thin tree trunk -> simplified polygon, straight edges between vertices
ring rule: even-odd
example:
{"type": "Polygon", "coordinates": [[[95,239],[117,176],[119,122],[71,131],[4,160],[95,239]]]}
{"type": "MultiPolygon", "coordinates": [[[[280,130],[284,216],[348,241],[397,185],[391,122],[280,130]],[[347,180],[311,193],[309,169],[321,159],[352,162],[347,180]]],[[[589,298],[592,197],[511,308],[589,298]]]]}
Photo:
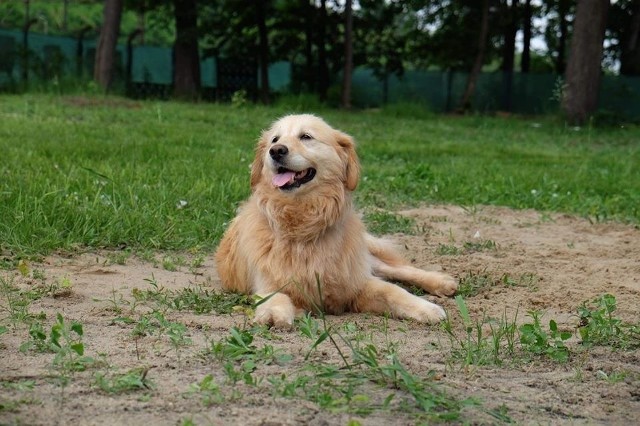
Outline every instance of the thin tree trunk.
{"type": "Polygon", "coordinates": [[[517,18],[518,16],[518,0],[512,0],[510,7],[506,1],[504,5],[508,21],[504,29],[504,44],[502,68],[503,76],[503,91],[502,108],[506,111],[511,111],[512,86],[515,58],[515,45],[518,26],[517,18]]]}
{"type": "Polygon", "coordinates": [[[531,0],[526,0],[524,5],[523,28],[523,50],[521,58],[521,73],[528,73],[530,70],[530,49],[532,33],[532,17],[531,0]]]}
{"type": "Polygon", "coordinates": [[[269,65],[269,50],[268,35],[265,17],[265,0],[258,0],[256,3],[256,8],[259,37],[260,55],[259,53],[260,79],[261,84],[260,89],[260,99],[263,104],[270,104],[269,93],[269,75],[268,71],[269,65]]]}
{"type": "Polygon", "coordinates": [[[314,64],[313,53],[313,25],[315,8],[312,8],[308,0],[301,0],[304,19],[305,47],[305,56],[306,60],[305,67],[305,74],[303,80],[306,84],[306,90],[312,93],[315,92],[314,64]]]}
{"type": "Polygon", "coordinates": [[[119,33],[123,4],[123,0],[105,0],[103,15],[103,20],[96,52],[94,68],[94,79],[103,90],[108,91],[112,84],[115,67],[115,62],[117,41],[119,33]]]}
{"type": "Polygon", "coordinates": [[[327,98],[327,95],[329,83],[329,76],[326,51],[326,25],[327,19],[326,0],[321,0],[320,9],[320,17],[318,27],[318,92],[320,100],[324,102],[327,98]]]}
{"type": "Polygon", "coordinates": [[[352,0],[347,0],[345,6],[345,22],[344,57],[345,61],[343,74],[342,95],[342,107],[346,109],[351,109],[351,90],[352,82],[353,60],[352,31],[353,20],[352,13],[352,0]]]}
{"type": "Polygon", "coordinates": [[[609,0],[580,0],[577,5],[570,55],[566,70],[564,95],[562,101],[562,106],[569,122],[577,125],[584,124],[597,107],[598,95],[601,73],[601,64],[603,52],[603,44],[606,27],[609,4],[609,0]]]}
{"type": "Polygon", "coordinates": [[[176,38],[174,44],[174,95],[179,98],[188,99],[196,99],[200,90],[200,67],[198,43],[197,14],[197,7],[196,0],[173,0],[176,31],[176,38]]]}
{"type": "Polygon", "coordinates": [[[466,87],[458,108],[458,112],[463,113],[469,110],[471,106],[471,99],[475,91],[477,82],[483,65],[486,47],[488,33],[489,19],[489,0],[483,0],[482,7],[482,14],[480,31],[478,41],[478,48],[475,60],[467,81],[466,87]]]}
{"type": "Polygon", "coordinates": [[[567,15],[569,11],[569,0],[558,0],[558,13],[560,29],[560,34],[558,42],[558,48],[555,69],[556,73],[561,75],[564,74],[566,67],[566,48],[568,33],[568,26],[567,15]]]}

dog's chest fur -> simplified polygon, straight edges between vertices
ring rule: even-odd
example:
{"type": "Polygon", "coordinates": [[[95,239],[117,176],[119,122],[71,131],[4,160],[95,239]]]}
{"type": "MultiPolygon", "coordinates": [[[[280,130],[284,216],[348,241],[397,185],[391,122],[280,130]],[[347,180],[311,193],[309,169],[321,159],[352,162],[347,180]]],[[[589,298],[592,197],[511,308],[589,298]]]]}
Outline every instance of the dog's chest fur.
{"type": "Polygon", "coordinates": [[[268,278],[285,286],[282,291],[290,296],[296,306],[312,310],[315,305],[335,314],[349,309],[351,301],[354,300],[365,281],[370,275],[370,261],[364,238],[364,228],[359,218],[352,209],[350,201],[339,197],[321,204],[291,204],[284,206],[280,203],[271,206],[268,200],[262,206],[266,225],[271,231],[262,235],[269,235],[268,250],[265,254],[271,267],[265,272],[268,278]]]}

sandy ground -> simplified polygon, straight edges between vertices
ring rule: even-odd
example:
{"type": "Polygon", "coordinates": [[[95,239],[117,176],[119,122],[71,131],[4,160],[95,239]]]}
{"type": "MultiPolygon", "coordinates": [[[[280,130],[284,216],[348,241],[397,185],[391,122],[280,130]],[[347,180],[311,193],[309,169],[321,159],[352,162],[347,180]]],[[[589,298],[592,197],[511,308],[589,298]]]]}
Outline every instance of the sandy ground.
{"type": "MultiPolygon", "coordinates": [[[[27,278],[15,272],[1,272],[5,279],[24,290],[60,283],[71,284],[70,289],[59,289],[31,303],[29,313],[46,313],[45,330],[49,330],[59,312],[67,322],[76,321],[83,323],[85,355],[104,360],[83,372],[72,373],[66,387],[59,386],[60,371],[51,367],[54,354],[19,350],[20,345],[29,340],[28,327],[20,323],[0,336],[0,424],[157,425],[183,424],[188,418],[193,424],[310,425],[347,424],[352,419],[366,425],[414,424],[424,420],[411,410],[385,409],[362,415],[325,409],[312,402],[272,395],[267,378],[283,374],[291,376],[300,371],[313,342],[296,331],[278,331],[254,341],[255,346],[267,344],[294,358],[287,364],[260,365],[253,374],[263,380],[256,386],[225,384],[224,361],[202,355],[211,343],[227,337],[232,326],[243,327],[248,320],[243,313],[200,315],[168,309],[164,314],[168,320],[185,324],[191,344],[175,349],[164,335],[133,337],[134,325],[113,320],[118,317],[138,318],[150,307],[131,303],[133,289],[150,290],[152,280],[165,289],[176,290],[197,286],[219,290],[220,286],[210,255],[196,270],[186,265],[173,272],[163,268],[160,253],[155,263],[130,256],[123,266],[112,261],[117,254],[100,252],[70,257],[55,255],[36,265],[30,265],[27,278]],[[107,371],[107,365],[121,373],[137,367],[148,369],[147,378],[155,384],[155,389],[109,395],[95,386],[95,375],[107,371]],[[208,404],[188,392],[189,386],[209,374],[213,376],[227,397],[225,402],[208,404]]],[[[544,311],[543,324],[554,318],[562,330],[575,331],[580,321],[577,309],[583,303],[609,292],[617,298],[618,308],[615,314],[626,322],[640,323],[640,230],[633,226],[613,223],[597,224],[571,216],[489,207],[466,210],[458,207],[438,206],[400,212],[417,220],[418,235],[390,235],[418,267],[444,270],[457,277],[486,276],[489,283],[466,299],[472,318],[515,318],[519,324],[530,320],[525,313],[530,310],[544,311]],[[446,255],[438,254],[444,248],[488,240],[495,242],[495,248],[446,255]]],[[[525,424],[634,424],[640,417],[640,350],[617,350],[603,346],[584,351],[575,335],[568,342],[572,355],[566,364],[542,358],[526,361],[505,359],[501,366],[465,366],[451,357],[451,341],[439,326],[425,326],[411,322],[352,314],[327,319],[337,329],[355,328],[381,347],[395,341],[400,359],[413,374],[421,377],[435,371],[438,387],[458,398],[477,398],[481,405],[463,410],[464,423],[498,423],[508,420],[525,424]],[[492,416],[499,409],[509,417],[492,416]]],[[[311,361],[341,363],[336,350],[326,339],[311,355],[311,361]]],[[[425,296],[446,307],[457,333],[462,337],[462,322],[454,301],[425,296]]],[[[8,316],[8,298],[0,299],[0,318],[8,316]]],[[[365,387],[374,399],[378,393],[386,394],[375,384],[365,387]]]]}

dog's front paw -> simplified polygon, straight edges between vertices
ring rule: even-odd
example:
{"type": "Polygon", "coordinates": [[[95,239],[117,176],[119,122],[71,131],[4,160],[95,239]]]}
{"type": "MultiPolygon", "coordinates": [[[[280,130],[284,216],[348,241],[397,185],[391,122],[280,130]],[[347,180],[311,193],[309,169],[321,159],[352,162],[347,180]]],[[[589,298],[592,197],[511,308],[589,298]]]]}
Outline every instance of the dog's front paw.
{"type": "Polygon", "coordinates": [[[441,321],[446,318],[446,313],[443,308],[435,304],[423,299],[419,299],[420,301],[418,308],[414,310],[410,316],[414,319],[422,323],[426,323],[433,324],[441,321]]]}
{"type": "Polygon", "coordinates": [[[253,322],[257,324],[265,325],[288,330],[292,328],[296,310],[290,299],[286,295],[279,294],[256,308],[255,314],[253,322]]]}
{"type": "Polygon", "coordinates": [[[451,276],[447,274],[437,272],[436,283],[434,290],[434,294],[438,296],[453,296],[458,288],[458,282],[451,276]]]}

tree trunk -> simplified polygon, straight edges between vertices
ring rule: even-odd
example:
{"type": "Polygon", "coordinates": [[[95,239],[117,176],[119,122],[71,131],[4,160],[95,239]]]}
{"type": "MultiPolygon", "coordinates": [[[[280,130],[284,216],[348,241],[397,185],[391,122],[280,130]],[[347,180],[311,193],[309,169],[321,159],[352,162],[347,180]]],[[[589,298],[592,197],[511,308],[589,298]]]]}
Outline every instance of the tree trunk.
{"type": "Polygon", "coordinates": [[[482,5],[482,14],[480,30],[478,41],[478,48],[475,60],[467,81],[466,87],[458,108],[458,112],[463,113],[469,110],[471,106],[471,99],[475,91],[477,82],[483,65],[487,41],[489,21],[489,0],[483,0],[482,5]]]}
{"type": "Polygon", "coordinates": [[[345,59],[343,75],[342,94],[342,107],[346,109],[351,109],[351,90],[352,82],[353,60],[352,31],[353,18],[352,15],[352,0],[346,0],[345,9],[344,60],[345,59]]]}
{"type": "Polygon", "coordinates": [[[173,0],[176,31],[176,38],[174,44],[174,71],[173,75],[174,83],[174,96],[179,98],[192,100],[197,98],[200,90],[200,67],[198,43],[197,14],[197,9],[196,0],[173,0]]]}
{"type": "Polygon", "coordinates": [[[94,71],[94,79],[103,90],[107,91],[111,88],[115,67],[115,62],[117,41],[119,33],[123,4],[123,0],[105,0],[103,15],[103,20],[95,56],[94,71]]]}
{"type": "Polygon", "coordinates": [[[259,37],[259,47],[260,51],[259,56],[260,78],[261,85],[260,86],[260,99],[263,104],[270,104],[269,93],[269,75],[268,71],[269,65],[269,48],[268,35],[265,17],[265,0],[258,0],[256,3],[256,8],[259,37]]]}
{"type": "Polygon", "coordinates": [[[329,76],[326,51],[326,25],[327,19],[326,0],[321,0],[320,7],[320,15],[318,27],[318,92],[320,100],[324,102],[327,98],[327,95],[329,83],[329,76]]]}
{"type": "Polygon", "coordinates": [[[558,42],[558,48],[555,69],[556,73],[560,75],[564,74],[566,66],[565,56],[566,58],[566,48],[568,32],[568,26],[567,15],[569,11],[569,0],[558,0],[558,13],[560,29],[560,34],[558,42]]]}
{"type": "Polygon", "coordinates": [[[634,0],[632,8],[632,14],[630,24],[624,35],[622,42],[621,67],[620,70],[621,74],[626,75],[635,76],[640,75],[640,0],[634,0]]]}
{"type": "Polygon", "coordinates": [[[515,45],[518,26],[518,0],[512,0],[510,7],[506,0],[504,5],[507,18],[507,22],[504,28],[504,36],[503,59],[501,69],[503,73],[503,92],[502,107],[504,111],[511,111],[512,86],[515,58],[515,45]]]}
{"type": "Polygon", "coordinates": [[[306,58],[304,76],[303,81],[305,82],[306,86],[305,90],[311,93],[315,93],[316,87],[314,67],[313,48],[313,31],[315,12],[315,8],[311,6],[308,0],[301,0],[304,20],[305,46],[304,54],[306,58]]]}
{"type": "Polygon", "coordinates": [[[521,58],[521,73],[528,73],[530,70],[530,49],[532,33],[532,17],[531,0],[526,0],[524,5],[523,28],[523,50],[521,58]]]}
{"type": "Polygon", "coordinates": [[[562,107],[570,123],[576,125],[584,124],[597,107],[598,95],[601,73],[601,64],[603,52],[603,44],[606,27],[609,0],[580,0],[577,5],[571,48],[565,76],[565,88],[562,101],[562,107]]]}

